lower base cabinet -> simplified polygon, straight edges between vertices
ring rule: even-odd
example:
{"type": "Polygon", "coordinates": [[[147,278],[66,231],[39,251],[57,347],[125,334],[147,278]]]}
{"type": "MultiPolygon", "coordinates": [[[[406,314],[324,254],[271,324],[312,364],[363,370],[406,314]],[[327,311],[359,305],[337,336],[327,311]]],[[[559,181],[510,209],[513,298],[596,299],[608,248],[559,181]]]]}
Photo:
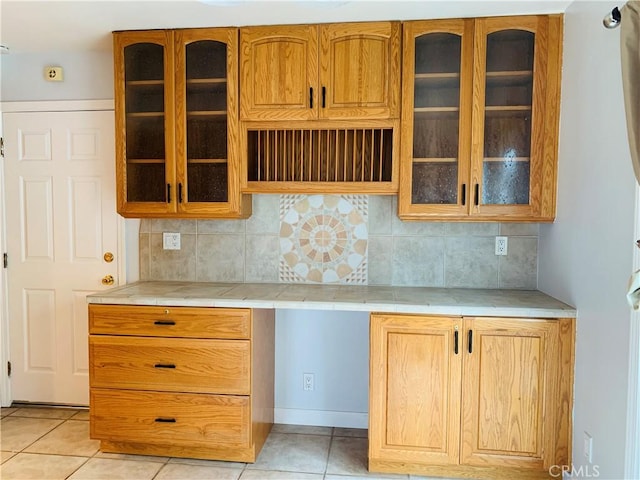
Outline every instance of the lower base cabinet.
{"type": "Polygon", "coordinates": [[[106,305],[92,305],[89,310],[90,406],[90,437],[101,441],[101,450],[105,452],[200,458],[205,459],[254,462],[271,429],[274,411],[274,310],[106,305]]]}
{"type": "Polygon", "coordinates": [[[574,319],[560,319],[437,317],[413,315],[371,314],[369,470],[373,472],[410,473],[426,475],[483,479],[549,478],[571,459],[571,420],[575,326],[574,319]]]}

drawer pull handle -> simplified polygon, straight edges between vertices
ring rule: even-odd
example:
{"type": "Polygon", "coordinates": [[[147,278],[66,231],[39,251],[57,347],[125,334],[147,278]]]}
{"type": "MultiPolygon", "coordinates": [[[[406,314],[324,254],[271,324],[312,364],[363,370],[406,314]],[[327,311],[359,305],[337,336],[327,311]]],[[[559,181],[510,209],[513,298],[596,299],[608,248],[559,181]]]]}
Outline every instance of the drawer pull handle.
{"type": "Polygon", "coordinates": [[[454,352],[457,356],[459,349],[458,350],[459,337],[459,333],[460,332],[456,331],[454,333],[454,352]]]}
{"type": "Polygon", "coordinates": [[[176,419],[174,418],[164,418],[160,417],[155,419],[155,422],[160,423],[176,423],[176,419]]]}
{"type": "Polygon", "coordinates": [[[155,368],[174,369],[176,368],[176,365],[174,364],[155,364],[154,366],[155,368]]]}
{"type": "Polygon", "coordinates": [[[175,325],[175,321],[169,320],[158,320],[154,322],[154,325],[170,326],[175,325]]]}

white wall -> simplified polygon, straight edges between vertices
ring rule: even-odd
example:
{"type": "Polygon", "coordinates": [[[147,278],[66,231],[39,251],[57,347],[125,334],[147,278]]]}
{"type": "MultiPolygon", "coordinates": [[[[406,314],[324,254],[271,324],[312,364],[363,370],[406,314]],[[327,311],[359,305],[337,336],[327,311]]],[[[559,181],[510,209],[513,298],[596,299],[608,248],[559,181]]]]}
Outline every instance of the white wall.
{"type": "Polygon", "coordinates": [[[284,423],[367,428],[369,369],[369,315],[365,312],[354,312],[299,310],[278,310],[276,316],[275,414],[277,423],[284,423]],[[315,378],[315,391],[303,391],[303,373],[313,373],[315,378]]]}
{"type": "Polygon", "coordinates": [[[560,135],[558,209],[555,224],[541,226],[539,244],[539,289],[578,307],[575,382],[573,461],[576,466],[587,466],[583,454],[583,431],[593,436],[593,464],[599,466],[600,478],[611,479],[624,478],[630,311],[625,300],[627,282],[633,266],[635,199],[635,183],[628,152],[620,70],[619,30],[607,30],[602,25],[602,17],[619,2],[573,2],[566,12],[560,135]]]}
{"type": "Polygon", "coordinates": [[[113,56],[111,51],[91,52],[57,52],[22,54],[9,54],[0,56],[1,68],[1,80],[0,100],[4,102],[9,101],[77,100],[113,99],[113,56]],[[62,66],[64,82],[45,82],[44,71],[45,66],[62,66]]]}

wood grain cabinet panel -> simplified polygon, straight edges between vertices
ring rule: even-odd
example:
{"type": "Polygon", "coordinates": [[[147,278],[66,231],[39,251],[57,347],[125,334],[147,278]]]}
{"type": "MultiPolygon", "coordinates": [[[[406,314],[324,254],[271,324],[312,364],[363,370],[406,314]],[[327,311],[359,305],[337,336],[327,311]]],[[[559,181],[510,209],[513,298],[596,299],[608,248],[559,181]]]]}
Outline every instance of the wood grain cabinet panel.
{"type": "Polygon", "coordinates": [[[165,390],[170,391],[250,395],[250,341],[200,339],[128,337],[92,335],[89,341],[91,387],[124,388],[147,390],[165,390]]]}
{"type": "Polygon", "coordinates": [[[411,315],[371,314],[370,417],[369,466],[370,471],[481,478],[548,478],[551,465],[570,465],[571,428],[567,415],[570,411],[574,326],[573,319],[533,319],[434,317],[411,315]]]}
{"type": "Polygon", "coordinates": [[[378,118],[382,119],[399,118],[400,60],[401,25],[397,22],[372,22],[322,25],[320,29],[320,117],[325,118],[378,118]]]}
{"type": "Polygon", "coordinates": [[[203,447],[212,446],[233,446],[246,449],[250,444],[250,402],[247,396],[230,396],[117,390],[91,389],[91,436],[96,439],[147,444],[203,447]]]}
{"type": "Polygon", "coordinates": [[[165,337],[247,339],[251,338],[251,309],[207,308],[160,306],[103,305],[97,304],[92,304],[89,309],[89,334],[156,336],[165,337]]]}
{"type": "Polygon", "coordinates": [[[460,378],[461,374],[460,353],[455,354],[454,333],[461,329],[462,322],[443,317],[400,316],[372,315],[371,320],[370,408],[369,449],[370,459],[386,459],[401,462],[434,462],[440,464],[457,464],[459,455],[460,378]]]}
{"type": "Polygon", "coordinates": [[[403,29],[402,144],[399,198],[399,216],[405,220],[418,219],[479,221],[554,221],[555,211],[562,35],[562,15],[539,15],[510,17],[404,22],[403,29]]]}
{"type": "Polygon", "coordinates": [[[477,318],[465,318],[465,336],[472,341],[470,354],[464,355],[464,370],[462,430],[463,435],[461,463],[470,465],[527,466],[541,470],[547,469],[554,464],[544,452],[555,452],[555,422],[558,375],[558,322],[554,320],[517,320],[477,318]]]}
{"type": "Polygon", "coordinates": [[[156,306],[100,305],[89,304],[89,361],[91,437],[101,441],[101,450],[108,452],[184,457],[249,462],[254,462],[271,429],[274,413],[274,354],[275,322],[273,310],[156,306]]]}
{"type": "Polygon", "coordinates": [[[274,120],[353,119],[391,119],[399,117],[400,55],[401,26],[399,22],[368,22],[358,23],[245,27],[240,29],[241,46],[240,61],[241,94],[240,109],[242,120],[257,121],[274,120]]]}
{"type": "Polygon", "coordinates": [[[314,100],[314,86],[317,90],[318,62],[318,31],[315,25],[295,25],[293,26],[270,26],[248,27],[240,29],[241,47],[240,72],[241,88],[240,110],[242,119],[253,119],[304,120],[316,118],[318,114],[318,102],[314,100]]]}

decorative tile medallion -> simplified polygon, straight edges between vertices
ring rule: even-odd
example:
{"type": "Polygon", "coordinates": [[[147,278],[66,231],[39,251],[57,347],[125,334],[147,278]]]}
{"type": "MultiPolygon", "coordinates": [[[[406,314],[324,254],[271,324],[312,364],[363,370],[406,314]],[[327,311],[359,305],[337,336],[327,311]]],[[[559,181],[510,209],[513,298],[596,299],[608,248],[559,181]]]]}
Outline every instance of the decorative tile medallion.
{"type": "Polygon", "coordinates": [[[367,284],[368,208],[368,197],[364,195],[280,195],[280,250],[279,281],[287,283],[322,283],[367,284]]]}

